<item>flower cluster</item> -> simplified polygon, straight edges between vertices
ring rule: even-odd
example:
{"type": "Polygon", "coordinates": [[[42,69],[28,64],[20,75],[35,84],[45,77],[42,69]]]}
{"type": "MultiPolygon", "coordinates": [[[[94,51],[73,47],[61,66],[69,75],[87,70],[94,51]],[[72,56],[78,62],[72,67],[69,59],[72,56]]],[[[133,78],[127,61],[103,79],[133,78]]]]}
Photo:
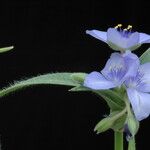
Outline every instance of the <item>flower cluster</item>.
{"type": "Polygon", "coordinates": [[[118,52],[112,53],[105,66],[101,71],[102,72],[97,72],[95,71],[87,75],[84,81],[84,86],[90,88],[94,90],[101,90],[114,88],[118,87],[119,88],[123,86],[125,87],[127,95],[132,107],[135,116],[138,121],[140,121],[148,117],[150,113],[150,93],[149,95],[150,89],[150,63],[140,64],[140,61],[137,55],[134,54],[130,51],[135,49],[144,43],[150,43],[150,35],[144,34],[146,33],[131,32],[131,30],[132,26],[129,25],[127,29],[122,30],[120,24],[114,28],[110,28],[105,32],[95,30],[87,31],[86,32],[96,38],[109,44],[111,48],[121,51],[121,53],[118,52]]]}

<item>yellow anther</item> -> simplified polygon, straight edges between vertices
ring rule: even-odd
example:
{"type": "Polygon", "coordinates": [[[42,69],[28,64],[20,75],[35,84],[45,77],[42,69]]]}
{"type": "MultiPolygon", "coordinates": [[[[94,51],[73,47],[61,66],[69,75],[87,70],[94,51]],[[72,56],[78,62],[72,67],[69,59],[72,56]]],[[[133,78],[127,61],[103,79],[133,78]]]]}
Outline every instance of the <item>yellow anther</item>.
{"type": "Polygon", "coordinates": [[[116,26],[121,27],[122,27],[122,24],[119,24],[116,26]]]}
{"type": "Polygon", "coordinates": [[[132,25],[128,25],[127,29],[132,29],[132,25]]]}
{"type": "Polygon", "coordinates": [[[117,24],[119,25],[115,26],[115,29],[122,27],[122,24],[117,24]]]}
{"type": "Polygon", "coordinates": [[[126,28],[122,30],[126,31],[129,29],[126,28]]]}

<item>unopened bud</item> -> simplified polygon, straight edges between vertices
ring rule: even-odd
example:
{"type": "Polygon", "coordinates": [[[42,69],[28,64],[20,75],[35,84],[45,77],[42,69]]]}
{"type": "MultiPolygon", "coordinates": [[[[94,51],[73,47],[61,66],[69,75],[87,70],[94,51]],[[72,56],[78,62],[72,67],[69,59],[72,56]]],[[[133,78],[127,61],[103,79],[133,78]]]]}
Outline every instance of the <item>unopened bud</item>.
{"type": "Polygon", "coordinates": [[[73,80],[78,82],[81,83],[84,81],[86,74],[87,73],[73,73],[71,76],[71,77],[73,80]]]}
{"type": "Polygon", "coordinates": [[[97,134],[101,133],[106,131],[112,127],[114,123],[114,120],[110,117],[106,117],[108,118],[105,118],[102,120],[95,126],[94,131],[97,131],[97,134]]]}
{"type": "Polygon", "coordinates": [[[134,116],[129,116],[129,118],[127,118],[127,125],[130,132],[132,136],[135,136],[139,128],[139,123],[135,118],[134,116]]]}

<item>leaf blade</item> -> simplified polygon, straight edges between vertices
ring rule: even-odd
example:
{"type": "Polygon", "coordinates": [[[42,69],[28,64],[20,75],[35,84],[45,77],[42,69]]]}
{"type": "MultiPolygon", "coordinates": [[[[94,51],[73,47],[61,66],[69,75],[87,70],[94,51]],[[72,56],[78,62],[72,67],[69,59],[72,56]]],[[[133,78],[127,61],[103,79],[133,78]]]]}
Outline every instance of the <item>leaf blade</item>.
{"type": "Polygon", "coordinates": [[[77,82],[71,79],[71,77],[72,73],[48,73],[50,74],[41,75],[24,80],[17,82],[16,82],[13,84],[7,87],[6,87],[0,91],[0,97],[2,97],[10,93],[14,92],[23,88],[35,85],[45,84],[58,85],[73,86],[77,86],[81,85],[77,82]]]}
{"type": "Polygon", "coordinates": [[[125,103],[119,95],[115,92],[111,90],[102,90],[100,91],[94,91],[95,93],[99,95],[106,100],[107,103],[110,108],[111,111],[114,111],[123,109],[125,107],[125,103]]]}
{"type": "Polygon", "coordinates": [[[120,110],[124,108],[125,107],[125,103],[121,96],[114,90],[93,90],[89,88],[83,87],[85,86],[80,85],[80,86],[75,87],[69,90],[69,91],[74,92],[78,92],[82,91],[86,92],[84,91],[92,92],[101,97],[106,101],[112,112],[113,111],[120,110]]]}
{"type": "Polygon", "coordinates": [[[15,47],[13,46],[8,46],[10,47],[6,47],[0,48],[0,53],[6,52],[11,50],[15,47]]]}

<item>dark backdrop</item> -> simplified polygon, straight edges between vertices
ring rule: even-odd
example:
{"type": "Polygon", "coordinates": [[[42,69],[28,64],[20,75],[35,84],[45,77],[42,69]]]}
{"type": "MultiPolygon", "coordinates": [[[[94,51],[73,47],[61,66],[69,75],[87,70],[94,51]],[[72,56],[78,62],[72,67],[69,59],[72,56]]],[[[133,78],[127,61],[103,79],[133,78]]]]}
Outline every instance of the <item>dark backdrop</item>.
{"type": "MultiPolygon", "coordinates": [[[[123,1],[117,2],[113,1],[91,0],[82,1],[64,0],[43,0],[10,1],[6,0],[0,3],[0,47],[14,45],[15,47],[13,51],[0,55],[0,88],[15,80],[18,80],[25,77],[29,77],[50,72],[89,72],[102,69],[109,56],[112,52],[107,45],[85,34],[85,29],[94,29],[105,30],[109,27],[112,27],[120,23],[125,25],[132,24],[134,30],[150,33],[149,9],[150,3],[144,1],[123,1]]],[[[32,88],[23,90],[14,94],[12,94],[0,100],[0,131],[3,150],[45,150],[50,149],[54,150],[59,149],[72,150],[83,149],[90,150],[112,149],[113,147],[113,132],[109,131],[100,135],[96,135],[93,131],[95,124],[106,115],[109,111],[104,101],[89,93],[72,93],[68,92],[69,87],[53,86],[39,86],[32,88]]],[[[150,130],[150,119],[142,121],[139,133],[137,137],[137,142],[138,150],[145,149],[149,146],[149,141],[148,137],[150,130]]],[[[134,53],[141,55],[148,47],[148,45],[144,45],[134,53]]]]}

